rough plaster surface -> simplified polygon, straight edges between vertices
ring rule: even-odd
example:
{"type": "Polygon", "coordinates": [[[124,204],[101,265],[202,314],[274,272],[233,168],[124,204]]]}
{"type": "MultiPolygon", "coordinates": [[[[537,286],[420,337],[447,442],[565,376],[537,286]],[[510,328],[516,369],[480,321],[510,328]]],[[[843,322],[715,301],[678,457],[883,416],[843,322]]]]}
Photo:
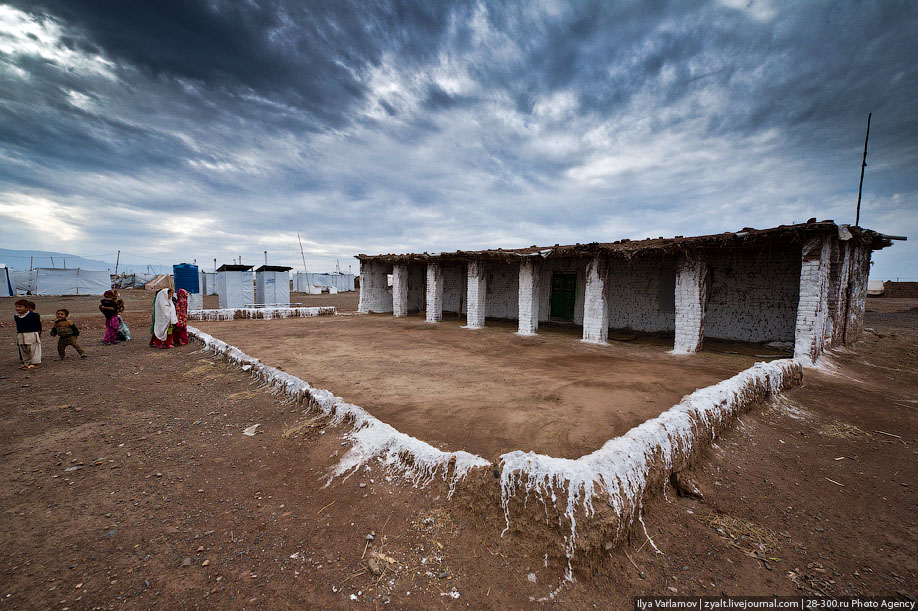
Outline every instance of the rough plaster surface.
{"type": "Polygon", "coordinates": [[[391,273],[392,265],[368,261],[362,261],[360,272],[360,299],[358,307],[358,311],[362,313],[374,312],[379,313],[393,312],[393,297],[389,291],[387,275],[391,273]]]}
{"type": "Polygon", "coordinates": [[[606,295],[609,311],[609,327],[615,329],[631,329],[639,331],[674,331],[674,322],[675,260],[671,257],[640,257],[629,261],[611,260],[606,295]]]}
{"type": "Polygon", "coordinates": [[[408,315],[408,264],[398,264],[393,266],[392,275],[392,285],[393,315],[397,317],[403,317],[408,315]]]}
{"type": "Polygon", "coordinates": [[[442,320],[443,304],[443,280],[442,269],[440,265],[435,263],[429,263],[427,267],[426,294],[426,322],[438,322],[442,320]]]}
{"type": "Polygon", "coordinates": [[[802,248],[802,263],[800,275],[799,296],[796,324],[794,357],[806,366],[814,364],[824,347],[824,337],[828,308],[828,291],[831,248],[830,240],[821,238],[814,238],[807,241],[802,248]]]}
{"type": "Polygon", "coordinates": [[[518,263],[486,262],[486,282],[487,286],[486,303],[486,317],[514,320],[518,318],[518,299],[520,267],[518,263]]]}
{"type": "Polygon", "coordinates": [[[583,341],[602,344],[606,343],[608,335],[609,324],[608,309],[606,301],[606,285],[609,267],[607,259],[597,257],[589,261],[586,268],[584,296],[583,341]]]}
{"type": "Polygon", "coordinates": [[[471,329],[478,329],[483,327],[485,323],[487,285],[486,281],[485,266],[483,262],[473,261],[468,264],[467,271],[467,327],[471,329]]]}
{"type": "Polygon", "coordinates": [[[466,312],[467,296],[466,277],[467,273],[465,264],[441,264],[443,287],[443,295],[442,310],[460,315],[466,312]]]}
{"type": "Polygon", "coordinates": [[[540,273],[539,262],[532,258],[522,260],[519,272],[519,290],[518,297],[519,301],[518,334],[523,335],[534,335],[537,331],[539,319],[539,279],[540,273]]]}
{"type": "Polygon", "coordinates": [[[707,254],[709,295],[705,309],[705,337],[754,342],[793,341],[800,284],[801,261],[799,250],[785,247],[766,250],[738,250],[707,254]]]}
{"type": "Polygon", "coordinates": [[[693,353],[700,349],[703,341],[705,316],[707,265],[702,255],[687,255],[679,261],[677,268],[675,290],[675,328],[674,353],[681,354],[693,353]]]}

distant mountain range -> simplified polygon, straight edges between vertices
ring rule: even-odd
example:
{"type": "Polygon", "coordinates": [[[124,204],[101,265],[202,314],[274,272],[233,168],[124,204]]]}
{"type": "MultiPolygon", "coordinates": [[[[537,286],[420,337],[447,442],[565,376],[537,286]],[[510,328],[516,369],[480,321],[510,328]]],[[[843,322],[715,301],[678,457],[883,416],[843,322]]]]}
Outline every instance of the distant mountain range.
{"type": "MultiPolygon", "coordinates": [[[[115,263],[99,260],[85,258],[74,254],[47,251],[27,250],[13,250],[0,248],[0,263],[17,270],[26,270],[37,267],[50,268],[78,268],[90,270],[108,270],[114,274],[115,263]]],[[[172,267],[168,265],[150,265],[126,262],[122,259],[118,268],[119,273],[172,273],[172,267]]]]}

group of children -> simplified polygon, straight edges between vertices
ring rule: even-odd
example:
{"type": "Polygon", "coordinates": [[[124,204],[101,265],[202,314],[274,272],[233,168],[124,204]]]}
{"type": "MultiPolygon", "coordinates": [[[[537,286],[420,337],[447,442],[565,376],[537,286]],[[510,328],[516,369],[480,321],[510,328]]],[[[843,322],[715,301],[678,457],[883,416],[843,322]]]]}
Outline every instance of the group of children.
{"type": "MultiPolygon", "coordinates": [[[[40,315],[35,311],[36,303],[23,299],[15,301],[16,316],[15,320],[21,369],[32,369],[41,362],[42,353],[41,348],[41,339],[42,325],[40,315]]],[[[56,319],[51,329],[50,334],[58,337],[58,353],[61,359],[65,359],[65,350],[67,346],[73,346],[82,359],[87,356],[78,341],[79,329],[68,319],[69,311],[63,308],[56,311],[56,319]]]]}
{"type": "MultiPolygon", "coordinates": [[[[170,348],[188,343],[187,325],[188,293],[182,288],[176,293],[171,289],[163,289],[155,296],[150,345],[159,348],[170,348]]],[[[21,369],[31,369],[41,363],[41,341],[42,325],[40,315],[35,311],[36,303],[20,298],[15,303],[15,319],[21,369]]],[[[99,307],[106,320],[105,333],[101,343],[109,345],[132,339],[129,329],[120,314],[126,309],[116,290],[105,291],[99,307]]],[[[58,353],[61,360],[65,358],[66,346],[73,346],[82,359],[87,357],[78,340],[79,330],[69,318],[69,310],[62,308],[56,311],[56,318],[49,334],[58,337],[58,353]]]]}
{"type": "MultiPolygon", "coordinates": [[[[42,328],[41,317],[36,311],[36,303],[24,299],[20,299],[15,302],[15,320],[21,369],[32,369],[42,362],[41,339],[42,328]]],[[[120,315],[124,308],[124,304],[115,291],[106,291],[98,309],[106,316],[106,329],[103,344],[113,344],[130,339],[130,331],[120,315]]],[[[86,358],[86,354],[78,340],[80,332],[76,325],[69,319],[69,310],[63,308],[56,310],[56,317],[49,334],[58,337],[57,351],[61,360],[65,358],[66,346],[73,346],[81,358],[86,358]]]]}

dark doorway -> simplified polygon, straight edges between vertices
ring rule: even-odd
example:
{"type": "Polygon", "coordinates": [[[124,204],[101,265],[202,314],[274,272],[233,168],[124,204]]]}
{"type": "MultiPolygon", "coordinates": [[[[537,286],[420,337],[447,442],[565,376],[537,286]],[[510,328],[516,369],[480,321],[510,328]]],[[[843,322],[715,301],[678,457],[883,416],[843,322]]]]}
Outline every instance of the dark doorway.
{"type": "Polygon", "coordinates": [[[554,321],[565,322],[573,322],[576,296],[576,273],[554,273],[552,279],[551,302],[550,319],[554,321]]]}

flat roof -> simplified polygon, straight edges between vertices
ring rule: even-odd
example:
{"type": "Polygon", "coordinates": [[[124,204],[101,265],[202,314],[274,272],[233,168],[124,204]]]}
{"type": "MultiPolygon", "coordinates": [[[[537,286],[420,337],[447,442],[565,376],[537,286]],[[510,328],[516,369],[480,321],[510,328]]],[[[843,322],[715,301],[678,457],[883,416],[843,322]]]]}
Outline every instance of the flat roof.
{"type": "Polygon", "coordinates": [[[874,251],[890,246],[894,239],[906,239],[899,236],[889,236],[864,228],[836,223],[832,220],[818,221],[812,219],[805,223],[758,229],[747,227],[735,232],[687,237],[682,236],[650,238],[639,240],[622,239],[615,242],[544,246],[510,249],[458,250],[454,252],[387,254],[372,255],[360,254],[355,257],[361,260],[372,260],[390,263],[401,263],[413,260],[434,260],[507,259],[531,256],[540,256],[548,258],[570,258],[591,257],[601,254],[622,256],[627,258],[645,254],[671,254],[707,248],[745,248],[759,246],[768,243],[783,242],[789,244],[800,244],[807,239],[819,235],[841,235],[848,239],[853,239],[874,251]]]}
{"type": "Polygon", "coordinates": [[[217,272],[226,271],[251,271],[254,266],[248,265],[228,264],[224,264],[217,269],[217,272]]]}
{"type": "Polygon", "coordinates": [[[267,271],[279,272],[288,271],[292,269],[292,267],[280,266],[266,265],[262,265],[254,271],[258,272],[262,272],[267,271]]]}

